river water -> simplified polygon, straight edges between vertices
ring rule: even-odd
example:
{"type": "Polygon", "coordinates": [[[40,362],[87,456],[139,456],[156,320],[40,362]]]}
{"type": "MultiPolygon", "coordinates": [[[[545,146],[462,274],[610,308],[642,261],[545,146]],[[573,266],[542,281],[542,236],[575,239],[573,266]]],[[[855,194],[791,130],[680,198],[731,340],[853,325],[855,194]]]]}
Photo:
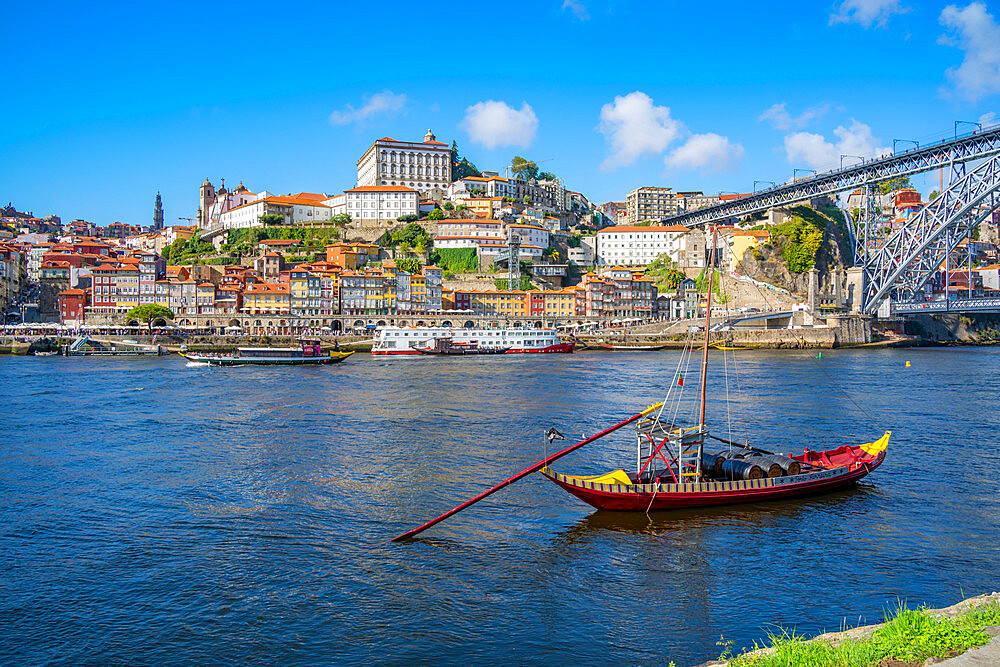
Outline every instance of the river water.
{"type": "MultiPolygon", "coordinates": [[[[738,650],[781,625],[808,635],[877,619],[900,601],[939,607],[1000,587],[1000,464],[997,460],[999,352],[988,348],[889,351],[743,352],[727,365],[731,400],[727,405],[722,354],[714,354],[708,419],[726,436],[727,408],[739,439],[747,427],[754,443],[784,451],[870,441],[892,428],[888,461],[860,487],[831,495],[776,503],[645,515],[596,512],[536,474],[407,543],[376,546],[543,457],[542,430],[553,425],[574,439],[619,421],[663,397],[679,353],[590,353],[449,359],[353,357],[339,365],[317,368],[195,368],[179,358],[0,358],[0,662],[5,664],[72,663],[403,663],[693,664],[719,655],[720,634],[738,650]]],[[[634,442],[625,433],[581,449],[554,467],[570,473],[599,473],[634,462],[634,442]]],[[[697,380],[692,366],[686,389],[693,397],[697,380]]]]}

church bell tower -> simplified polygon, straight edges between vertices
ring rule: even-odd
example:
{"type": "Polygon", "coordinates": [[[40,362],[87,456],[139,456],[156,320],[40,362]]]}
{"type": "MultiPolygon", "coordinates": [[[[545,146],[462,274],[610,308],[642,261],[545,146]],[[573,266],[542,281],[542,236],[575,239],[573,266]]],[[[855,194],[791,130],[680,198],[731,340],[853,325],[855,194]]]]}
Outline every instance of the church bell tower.
{"type": "Polygon", "coordinates": [[[216,193],[214,187],[207,177],[200,188],[200,207],[198,213],[198,227],[203,228],[208,227],[210,220],[211,208],[216,200],[216,193]]]}

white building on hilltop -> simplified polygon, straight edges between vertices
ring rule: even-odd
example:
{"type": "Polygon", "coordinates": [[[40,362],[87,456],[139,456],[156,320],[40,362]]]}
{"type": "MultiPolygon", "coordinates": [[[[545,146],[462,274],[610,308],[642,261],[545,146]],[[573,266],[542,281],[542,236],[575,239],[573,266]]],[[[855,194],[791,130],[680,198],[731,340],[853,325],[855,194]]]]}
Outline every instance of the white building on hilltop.
{"type": "Polygon", "coordinates": [[[673,226],[618,226],[605,228],[597,232],[596,264],[601,265],[646,266],[665,253],[675,262],[680,262],[683,245],[680,240],[690,230],[682,225],[673,226]]]}
{"type": "Polygon", "coordinates": [[[398,141],[390,137],[384,137],[375,141],[357,163],[357,187],[384,186],[404,186],[418,191],[423,198],[442,199],[451,184],[451,150],[447,144],[437,141],[429,129],[422,142],[412,142],[398,141]]]}
{"type": "Polygon", "coordinates": [[[381,185],[383,186],[361,186],[345,191],[344,194],[327,199],[324,203],[332,208],[332,215],[348,213],[355,224],[387,224],[401,216],[418,215],[419,205],[419,193],[414,189],[404,186],[381,185]]]}
{"type": "Polygon", "coordinates": [[[221,213],[218,223],[224,230],[258,227],[262,226],[259,217],[266,214],[275,214],[284,218],[280,224],[289,225],[300,225],[319,224],[330,219],[332,213],[330,207],[322,202],[326,195],[315,193],[299,193],[295,195],[281,197],[269,196],[247,202],[221,213]]]}

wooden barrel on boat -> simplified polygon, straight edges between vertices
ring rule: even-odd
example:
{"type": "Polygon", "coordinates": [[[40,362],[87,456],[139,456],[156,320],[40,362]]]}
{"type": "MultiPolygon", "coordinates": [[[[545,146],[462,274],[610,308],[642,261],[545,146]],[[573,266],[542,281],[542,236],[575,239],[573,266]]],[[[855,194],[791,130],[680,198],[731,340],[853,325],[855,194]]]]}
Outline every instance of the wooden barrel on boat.
{"type": "Polygon", "coordinates": [[[724,451],[721,455],[726,459],[740,460],[746,458],[747,454],[744,450],[731,450],[729,451],[724,451]]]}
{"type": "Polygon", "coordinates": [[[784,473],[782,467],[777,463],[771,460],[766,456],[756,455],[747,457],[744,461],[753,465],[760,467],[766,477],[781,477],[784,473]]]}
{"type": "Polygon", "coordinates": [[[721,472],[723,477],[730,480],[754,480],[764,478],[764,472],[759,466],[749,463],[745,460],[727,459],[722,464],[721,472]]]}
{"type": "Polygon", "coordinates": [[[701,466],[704,473],[711,476],[717,476],[721,475],[722,463],[726,460],[724,454],[715,454],[707,452],[703,452],[701,466]]]}
{"type": "Polygon", "coordinates": [[[787,475],[798,475],[801,471],[801,467],[799,462],[789,457],[778,454],[772,455],[764,455],[762,458],[772,461],[781,467],[782,471],[787,475]]]}

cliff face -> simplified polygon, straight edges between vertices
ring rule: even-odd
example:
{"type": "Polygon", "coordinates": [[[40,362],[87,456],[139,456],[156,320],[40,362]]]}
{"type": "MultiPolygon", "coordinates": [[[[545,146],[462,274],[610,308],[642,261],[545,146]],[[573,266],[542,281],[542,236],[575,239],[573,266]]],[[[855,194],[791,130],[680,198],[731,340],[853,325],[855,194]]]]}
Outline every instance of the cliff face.
{"type": "MultiPolygon", "coordinates": [[[[758,248],[747,251],[742,260],[742,272],[752,278],[784,288],[796,294],[804,295],[808,294],[809,275],[808,271],[798,272],[791,270],[785,258],[785,244],[789,242],[785,237],[773,236],[771,242],[758,248]]],[[[851,264],[849,240],[845,238],[842,229],[831,216],[814,209],[808,209],[813,212],[811,219],[821,221],[825,226],[820,244],[815,256],[815,267],[818,271],[818,290],[822,293],[834,292],[833,279],[836,270],[843,269],[851,264]]],[[[839,210],[835,214],[839,216],[839,210]]]]}

